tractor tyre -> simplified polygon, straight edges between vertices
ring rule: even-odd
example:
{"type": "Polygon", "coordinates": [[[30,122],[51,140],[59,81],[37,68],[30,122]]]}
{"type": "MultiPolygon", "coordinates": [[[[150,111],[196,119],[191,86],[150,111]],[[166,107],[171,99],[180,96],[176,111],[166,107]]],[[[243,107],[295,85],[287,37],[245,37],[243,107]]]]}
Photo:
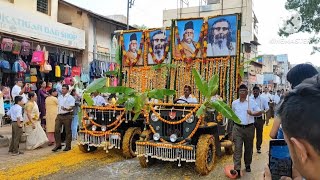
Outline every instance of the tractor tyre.
{"type": "Polygon", "coordinates": [[[127,129],[123,138],[122,145],[123,156],[126,158],[132,158],[136,156],[135,152],[136,150],[136,144],[135,144],[137,140],[139,140],[141,132],[140,128],[136,127],[131,127],[127,129]]]}
{"type": "Polygon", "coordinates": [[[216,158],[216,150],[214,138],[213,136],[208,134],[203,134],[205,135],[201,135],[197,143],[196,150],[196,158],[195,167],[197,172],[202,175],[208,175],[213,169],[215,164],[216,158]]]}

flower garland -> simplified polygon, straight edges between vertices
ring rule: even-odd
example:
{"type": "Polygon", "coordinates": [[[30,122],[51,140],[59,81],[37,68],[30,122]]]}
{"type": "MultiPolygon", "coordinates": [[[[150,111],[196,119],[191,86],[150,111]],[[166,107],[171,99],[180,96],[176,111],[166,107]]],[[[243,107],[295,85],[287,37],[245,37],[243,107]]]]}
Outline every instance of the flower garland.
{"type": "MultiPolygon", "coordinates": [[[[125,111],[123,111],[117,119],[116,117],[116,120],[112,123],[106,126],[107,127],[111,127],[117,124],[122,118],[125,113],[125,111]]],[[[89,119],[91,123],[92,124],[98,126],[98,127],[102,127],[102,125],[98,124],[90,119],[89,119]]]]}
{"type": "Polygon", "coordinates": [[[125,51],[125,47],[124,43],[123,34],[120,38],[120,39],[122,43],[123,59],[126,63],[128,66],[132,66],[136,65],[136,64],[139,60],[142,53],[142,51],[144,43],[144,33],[142,33],[139,49],[137,55],[137,57],[132,59],[129,59],[127,56],[127,52],[125,51]]]}
{"type": "Polygon", "coordinates": [[[168,55],[169,47],[171,40],[171,36],[168,36],[168,39],[164,54],[161,59],[157,59],[152,49],[152,47],[150,47],[150,43],[151,45],[150,40],[151,42],[150,36],[150,32],[148,32],[146,36],[148,37],[146,37],[147,39],[147,45],[149,52],[151,55],[153,60],[156,64],[160,64],[163,63],[163,62],[167,56],[168,55]]]}
{"type": "Polygon", "coordinates": [[[185,117],[178,121],[173,121],[175,122],[169,121],[167,120],[162,118],[160,114],[151,106],[151,109],[154,114],[155,114],[158,119],[167,124],[174,125],[180,124],[184,122],[192,116],[190,115],[193,115],[199,108],[199,106],[194,108],[194,109],[190,111],[186,116],[185,114],[185,117]]]}
{"type": "MultiPolygon", "coordinates": [[[[194,135],[197,131],[199,127],[203,120],[203,116],[201,116],[198,120],[196,125],[195,127],[188,137],[187,137],[188,139],[193,137],[194,135]]],[[[147,114],[146,119],[146,121],[149,125],[149,127],[153,134],[157,133],[156,132],[152,125],[148,122],[150,121],[149,118],[149,114],[147,114]]],[[[183,144],[187,141],[185,139],[181,141],[176,144],[183,144]]],[[[166,143],[170,143],[162,138],[160,138],[160,141],[166,143]]]]}
{"type": "Polygon", "coordinates": [[[208,26],[208,22],[207,20],[205,24],[204,24],[203,39],[203,48],[202,55],[204,64],[205,63],[207,62],[207,48],[208,42],[207,42],[208,26]]]}

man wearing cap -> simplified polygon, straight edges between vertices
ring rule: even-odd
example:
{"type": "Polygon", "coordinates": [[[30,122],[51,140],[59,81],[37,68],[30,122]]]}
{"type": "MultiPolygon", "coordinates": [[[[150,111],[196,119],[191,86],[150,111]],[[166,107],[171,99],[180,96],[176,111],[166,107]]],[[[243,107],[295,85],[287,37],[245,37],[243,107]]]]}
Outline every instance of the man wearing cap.
{"type": "MultiPolygon", "coordinates": [[[[134,33],[130,35],[130,41],[129,48],[127,52],[127,57],[131,63],[135,61],[135,58],[137,58],[138,52],[138,46],[137,37],[136,33],[134,33]]],[[[142,56],[140,56],[140,58],[137,62],[136,64],[139,65],[143,65],[142,56]]]]}
{"type": "MultiPolygon", "coordinates": [[[[183,38],[180,42],[181,46],[182,46],[182,50],[183,50],[186,57],[187,58],[191,57],[193,53],[194,53],[196,49],[196,45],[197,43],[193,40],[194,38],[194,26],[192,21],[188,21],[185,25],[184,29],[183,38]]],[[[176,57],[181,57],[181,54],[179,49],[177,47],[176,49],[176,57]]]]}

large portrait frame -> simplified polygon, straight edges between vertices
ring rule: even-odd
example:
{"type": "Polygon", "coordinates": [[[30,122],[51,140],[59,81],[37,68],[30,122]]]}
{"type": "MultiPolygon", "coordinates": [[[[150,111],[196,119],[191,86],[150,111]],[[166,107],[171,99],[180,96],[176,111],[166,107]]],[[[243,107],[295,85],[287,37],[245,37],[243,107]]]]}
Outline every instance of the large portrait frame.
{"type": "Polygon", "coordinates": [[[204,19],[202,18],[195,18],[193,19],[181,19],[176,21],[175,46],[174,55],[175,59],[186,60],[194,60],[196,56],[197,57],[201,57],[201,51],[202,35],[203,37],[202,31],[204,23],[204,19]]]}
{"type": "Polygon", "coordinates": [[[235,15],[229,15],[210,17],[208,19],[207,48],[207,57],[216,57],[231,56],[235,56],[237,55],[238,37],[237,38],[238,34],[237,32],[239,27],[238,26],[238,17],[235,13],[235,15]]]}
{"type": "Polygon", "coordinates": [[[122,61],[123,66],[143,66],[144,64],[143,58],[144,42],[144,35],[143,31],[127,31],[122,34],[123,39],[122,43],[122,47],[123,55],[122,61]]]}
{"type": "Polygon", "coordinates": [[[171,41],[171,32],[170,28],[161,29],[159,28],[157,29],[152,29],[146,32],[147,33],[148,33],[146,41],[147,41],[148,47],[147,61],[147,65],[155,65],[157,64],[166,63],[166,64],[170,63],[170,55],[169,48],[171,41]]]}

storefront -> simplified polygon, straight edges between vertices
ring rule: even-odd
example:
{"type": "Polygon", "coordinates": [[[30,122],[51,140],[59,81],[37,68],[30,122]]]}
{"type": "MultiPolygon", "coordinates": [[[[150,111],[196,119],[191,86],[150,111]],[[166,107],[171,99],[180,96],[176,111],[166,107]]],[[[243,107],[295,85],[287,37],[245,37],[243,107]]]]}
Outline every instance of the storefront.
{"type": "Polygon", "coordinates": [[[82,55],[85,48],[85,31],[67,25],[56,22],[47,17],[39,16],[35,12],[24,11],[9,4],[6,6],[0,8],[0,41],[1,45],[0,58],[0,80],[2,85],[12,87],[14,83],[14,79],[18,77],[24,79],[26,83],[35,84],[41,80],[44,80],[48,82],[54,82],[62,77],[66,78],[70,78],[75,75],[80,75],[82,67],[82,55]]]}

